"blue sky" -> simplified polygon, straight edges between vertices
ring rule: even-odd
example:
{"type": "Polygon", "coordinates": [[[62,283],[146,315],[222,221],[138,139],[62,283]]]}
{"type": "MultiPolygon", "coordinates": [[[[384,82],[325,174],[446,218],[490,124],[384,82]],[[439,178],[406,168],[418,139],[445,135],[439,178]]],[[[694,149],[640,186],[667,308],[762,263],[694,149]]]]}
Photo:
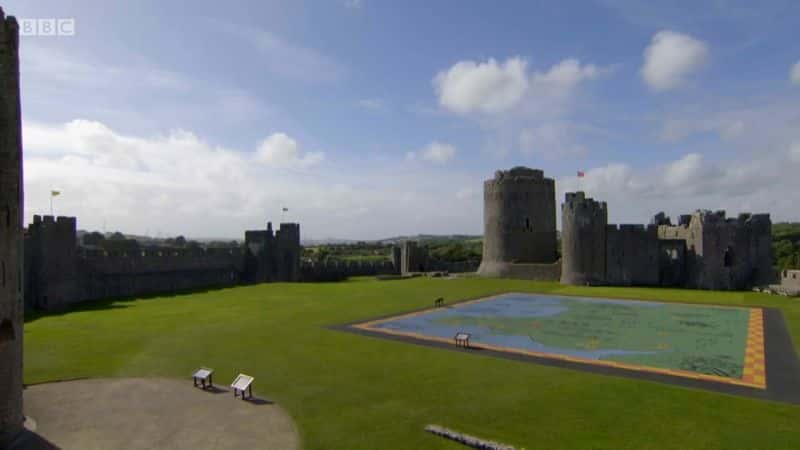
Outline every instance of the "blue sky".
{"type": "Polygon", "coordinates": [[[81,228],[196,237],[236,237],[268,220],[280,221],[282,205],[290,209],[285,219],[300,221],[305,238],[375,238],[414,233],[479,233],[482,227],[481,182],[498,169],[521,165],[538,167],[557,180],[559,203],[564,191],[580,188],[609,203],[611,221],[644,223],[659,209],[673,215],[701,208],[773,213],[773,220],[800,220],[793,198],[800,181],[800,50],[795,29],[800,28],[800,2],[676,2],[616,1],[574,2],[410,2],[322,0],[311,2],[84,2],[6,1],[4,10],[20,18],[75,18],[75,36],[23,36],[21,44],[27,215],[49,211],[49,190],[63,190],[55,204],[57,213],[77,216],[81,228]]]}

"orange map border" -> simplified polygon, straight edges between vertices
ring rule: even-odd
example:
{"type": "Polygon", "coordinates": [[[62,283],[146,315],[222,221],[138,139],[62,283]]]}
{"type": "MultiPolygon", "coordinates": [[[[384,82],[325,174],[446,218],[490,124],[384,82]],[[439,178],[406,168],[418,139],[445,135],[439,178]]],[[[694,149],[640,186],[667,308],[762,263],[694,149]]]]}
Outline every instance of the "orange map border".
{"type": "MultiPolygon", "coordinates": [[[[477,342],[470,342],[470,347],[485,349],[494,351],[550,359],[562,360],[571,362],[667,375],[761,389],[766,389],[766,372],[764,350],[763,308],[737,307],[681,303],[681,305],[704,307],[710,306],[719,307],[745,309],[749,310],[748,333],[743,374],[741,379],[710,375],[675,369],[667,369],[610,361],[598,360],[499,346],[477,342]]],[[[374,326],[402,318],[420,316],[436,310],[434,309],[423,310],[350,325],[355,328],[371,332],[450,344],[454,343],[452,339],[379,328],[374,326]]],[[[450,304],[449,306],[462,305],[490,300],[499,295],[450,304]]],[[[646,300],[651,302],[668,303],[655,300],[646,300]]]]}

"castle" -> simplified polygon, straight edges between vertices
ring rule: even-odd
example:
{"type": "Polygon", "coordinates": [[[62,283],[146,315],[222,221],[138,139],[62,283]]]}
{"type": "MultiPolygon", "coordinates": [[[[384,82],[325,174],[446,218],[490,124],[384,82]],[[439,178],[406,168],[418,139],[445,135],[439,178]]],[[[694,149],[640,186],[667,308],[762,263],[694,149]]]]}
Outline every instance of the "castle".
{"type": "Polygon", "coordinates": [[[484,183],[484,256],[478,273],[486,276],[543,280],[559,280],[563,285],[669,286],[702,289],[732,290],[773,283],[771,222],[768,214],[741,213],[737,218],[727,218],[724,211],[698,211],[690,215],[681,215],[676,226],[662,213],[657,214],[650,225],[608,225],[607,203],[587,198],[583,192],[567,193],[562,208],[562,258],[556,262],[555,192],[553,179],[544,178],[541,170],[517,167],[507,171],[498,171],[493,179],[484,183]]]}
{"type": "Polygon", "coordinates": [[[89,300],[126,297],[241,284],[276,281],[298,281],[300,277],[300,234],[299,223],[283,223],[274,233],[270,222],[266,230],[245,231],[245,248],[168,248],[124,250],[113,251],[78,244],[75,217],[36,216],[27,229],[24,242],[25,300],[27,306],[43,310],[62,309],[72,304],[89,300]]]}
{"type": "Polygon", "coordinates": [[[21,119],[18,46],[19,40],[18,24],[13,16],[6,17],[0,8],[0,89],[0,448],[6,448],[22,430],[24,419],[22,405],[23,373],[22,368],[23,336],[23,276],[21,264],[22,258],[22,204],[23,192],[21,119]]]}
{"type": "Polygon", "coordinates": [[[741,214],[736,218],[727,218],[724,211],[697,211],[690,215],[681,215],[676,226],[662,213],[657,214],[650,225],[615,225],[607,223],[607,204],[586,197],[583,192],[567,193],[562,209],[562,271],[561,282],[565,284],[580,284],[672,286],[699,289],[732,290],[767,284],[773,281],[771,222],[768,214],[741,214]]]}
{"type": "Polygon", "coordinates": [[[492,277],[543,280],[558,279],[560,272],[560,265],[557,261],[557,248],[555,182],[552,178],[545,178],[542,170],[521,167],[516,167],[506,171],[496,171],[494,178],[484,182],[484,232],[482,260],[478,272],[481,276],[492,277]]]}

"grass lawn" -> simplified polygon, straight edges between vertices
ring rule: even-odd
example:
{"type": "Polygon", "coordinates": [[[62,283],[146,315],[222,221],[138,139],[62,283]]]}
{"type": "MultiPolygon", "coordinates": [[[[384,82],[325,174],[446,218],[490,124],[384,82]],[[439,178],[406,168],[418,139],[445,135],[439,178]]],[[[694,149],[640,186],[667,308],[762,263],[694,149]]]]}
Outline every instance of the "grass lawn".
{"type": "Polygon", "coordinates": [[[275,283],[167,297],[96,303],[69,313],[28,318],[25,331],[25,380],[28,384],[80,377],[168,376],[187,379],[195,368],[206,364],[216,369],[215,379],[226,384],[239,371],[256,376],[255,393],[277,401],[294,417],[306,449],[455,449],[464,448],[422,431],[425,424],[433,423],[528,449],[589,448],[628,449],[667,448],[783,449],[800,448],[800,407],[642,381],[594,374],[404,343],[330,330],[324,327],[431,306],[433,299],[442,295],[448,301],[508,291],[537,292],[736,305],[761,305],[781,308],[792,333],[795,347],[800,349],[800,301],[748,292],[713,292],[669,289],[564,287],[557,284],[471,278],[452,280],[417,278],[397,281],[358,279],[340,283],[296,284],[275,283]]]}

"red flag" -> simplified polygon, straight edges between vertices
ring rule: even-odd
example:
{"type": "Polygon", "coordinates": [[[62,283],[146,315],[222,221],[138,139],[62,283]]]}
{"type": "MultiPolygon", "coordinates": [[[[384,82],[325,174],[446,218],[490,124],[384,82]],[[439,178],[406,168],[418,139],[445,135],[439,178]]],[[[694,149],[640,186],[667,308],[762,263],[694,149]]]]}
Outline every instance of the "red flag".
{"type": "Polygon", "coordinates": [[[577,171],[577,177],[581,178],[585,176],[585,173],[582,171],[577,171]]]}

